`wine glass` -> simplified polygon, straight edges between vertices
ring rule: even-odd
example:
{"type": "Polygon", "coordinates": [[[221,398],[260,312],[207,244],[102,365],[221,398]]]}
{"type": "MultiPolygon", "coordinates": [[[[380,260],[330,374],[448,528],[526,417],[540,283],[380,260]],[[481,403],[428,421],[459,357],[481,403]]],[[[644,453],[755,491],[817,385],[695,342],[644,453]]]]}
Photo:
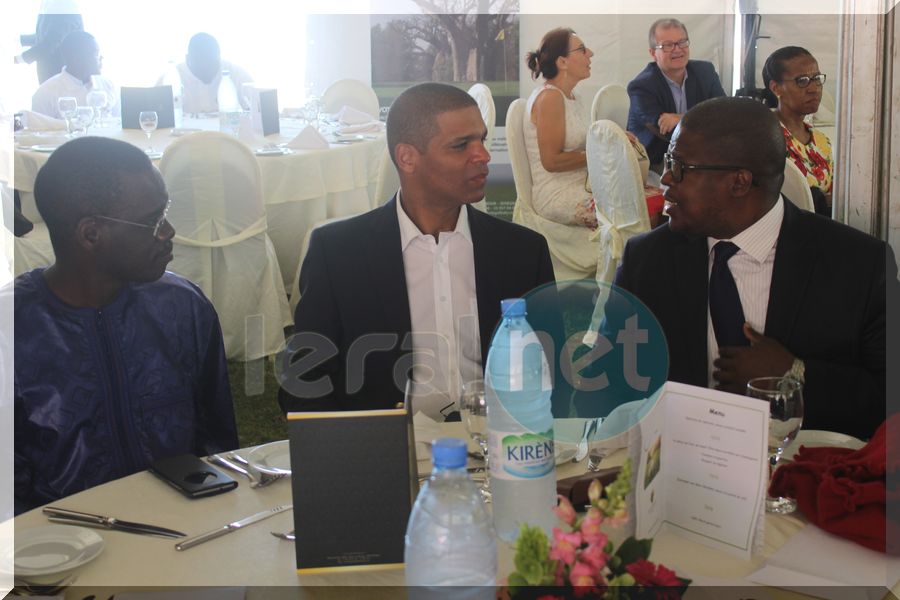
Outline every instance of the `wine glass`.
{"type": "Polygon", "coordinates": [[[480,490],[485,501],[489,502],[491,498],[490,492],[489,473],[487,407],[485,395],[484,384],[482,380],[467,381],[463,386],[463,391],[460,406],[460,414],[470,438],[477,443],[481,452],[485,465],[484,478],[480,490]]]}
{"type": "Polygon", "coordinates": [[[142,130],[146,133],[148,140],[148,147],[145,153],[152,155],[154,151],[151,144],[152,133],[157,129],[158,123],[158,115],[156,111],[141,111],[139,115],[139,122],[142,130]]]}
{"type": "Polygon", "coordinates": [[[94,109],[89,106],[78,106],[76,110],[73,129],[77,129],[77,134],[87,134],[94,120],[94,109]]]}
{"type": "MultiPolygon", "coordinates": [[[[783,451],[795,438],[802,425],[803,412],[802,385],[797,379],[789,377],[763,377],[752,379],[747,383],[747,396],[768,401],[770,410],[768,445],[770,479],[783,451]]],[[[785,497],[770,497],[766,496],[766,512],[782,514],[790,514],[796,510],[796,500],[785,497]]]]}
{"type": "Polygon", "coordinates": [[[107,96],[105,92],[101,90],[95,89],[87,94],[86,99],[88,105],[94,109],[95,113],[95,122],[99,128],[104,126],[103,118],[103,112],[106,108],[107,104],[107,96]]]}
{"type": "Polygon", "coordinates": [[[76,113],[77,107],[77,100],[75,97],[67,96],[57,98],[57,103],[59,114],[66,122],[68,133],[72,133],[72,120],[76,113]]]}

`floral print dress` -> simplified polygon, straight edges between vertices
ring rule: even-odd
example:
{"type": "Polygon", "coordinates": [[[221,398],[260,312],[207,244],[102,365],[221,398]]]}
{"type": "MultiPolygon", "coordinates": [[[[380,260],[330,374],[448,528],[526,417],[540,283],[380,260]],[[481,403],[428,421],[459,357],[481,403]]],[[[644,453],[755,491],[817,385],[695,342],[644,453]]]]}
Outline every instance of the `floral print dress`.
{"type": "Polygon", "coordinates": [[[817,187],[825,194],[829,194],[832,188],[833,168],[832,148],[829,139],[820,131],[813,128],[804,122],[804,126],[811,136],[809,143],[805,144],[792,135],[788,128],[781,124],[787,148],[787,157],[792,160],[805,176],[810,187],[817,187]]]}

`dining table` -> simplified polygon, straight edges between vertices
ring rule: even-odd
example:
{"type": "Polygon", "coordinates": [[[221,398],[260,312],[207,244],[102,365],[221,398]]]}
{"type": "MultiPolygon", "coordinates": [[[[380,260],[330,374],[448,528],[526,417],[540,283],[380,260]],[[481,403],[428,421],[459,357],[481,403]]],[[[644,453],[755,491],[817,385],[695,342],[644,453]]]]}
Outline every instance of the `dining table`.
{"type": "MultiPolygon", "coordinates": [[[[304,237],[316,224],[331,218],[360,214],[380,204],[384,199],[374,198],[380,163],[386,143],[382,124],[373,122],[369,128],[354,126],[348,129],[365,132],[342,134],[343,126],[335,121],[317,124],[328,147],[308,149],[286,147],[308,125],[302,118],[282,117],[279,122],[280,132],[268,136],[250,135],[248,128],[242,129],[238,136],[256,156],[261,171],[263,200],[267,218],[267,231],[275,249],[284,283],[289,294],[297,272],[304,237]]],[[[36,224],[43,221],[35,205],[33,193],[36,174],[56,147],[67,139],[64,131],[17,132],[13,163],[13,187],[20,192],[23,215],[36,224]]],[[[141,129],[123,129],[118,119],[92,126],[86,134],[120,139],[143,149],[150,147],[156,152],[153,163],[158,164],[159,156],[174,141],[195,131],[220,129],[220,118],[209,116],[185,116],[181,127],[157,129],[149,140],[141,129]]],[[[46,265],[33,264],[26,267],[31,268],[46,265]]]]}
{"type": "MultiPolygon", "coordinates": [[[[67,599],[106,598],[123,591],[216,588],[242,588],[241,597],[254,598],[278,597],[278,590],[319,590],[315,597],[322,597],[323,590],[345,586],[366,586],[366,597],[397,597],[404,582],[403,568],[297,574],[293,542],[271,535],[295,529],[291,510],[184,551],[175,550],[176,540],[117,531],[97,530],[104,540],[104,548],[95,559],[77,568],[61,594],[67,599]]],[[[255,513],[292,502],[291,482],[288,477],[254,489],[239,475],[232,474],[241,481],[235,490],[208,498],[188,499],[149,472],[143,471],[84,491],[51,503],[54,507],[116,517],[170,528],[194,536],[255,513]]],[[[732,556],[664,531],[655,537],[650,559],[663,564],[694,581],[686,597],[704,598],[707,588],[716,591],[709,597],[760,598],[783,598],[785,592],[755,585],[748,577],[766,564],[767,559],[799,532],[811,526],[801,514],[764,516],[764,545],[749,560],[732,556]]],[[[15,517],[13,525],[17,536],[50,523],[39,507],[15,517]]],[[[585,474],[589,459],[575,460],[568,457],[557,465],[557,479],[585,474]]],[[[512,571],[514,548],[499,541],[498,584],[512,571]]],[[[439,434],[467,438],[462,423],[441,423],[439,434]]],[[[628,452],[620,450],[603,459],[603,467],[622,465],[628,452]]],[[[419,475],[428,475],[430,466],[428,459],[419,461],[419,475]]],[[[250,447],[237,451],[240,456],[253,459],[250,447]]],[[[304,597],[300,592],[290,597],[304,597]]]]}

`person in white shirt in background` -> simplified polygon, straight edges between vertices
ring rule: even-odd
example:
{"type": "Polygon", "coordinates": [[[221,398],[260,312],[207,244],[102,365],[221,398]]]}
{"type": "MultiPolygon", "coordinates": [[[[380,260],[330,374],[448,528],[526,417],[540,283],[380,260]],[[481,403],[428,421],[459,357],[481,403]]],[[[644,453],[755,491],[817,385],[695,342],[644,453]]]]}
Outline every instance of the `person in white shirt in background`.
{"type": "MultiPolygon", "coordinates": [[[[244,108],[248,108],[241,92],[243,84],[253,82],[252,77],[242,68],[228,61],[222,60],[218,42],[211,34],[201,32],[196,34],[190,39],[185,62],[178,64],[176,68],[183,90],[183,109],[185,114],[193,114],[218,112],[218,94],[223,72],[228,71],[235,88],[235,94],[244,108]]],[[[167,77],[163,76],[158,84],[162,84],[167,77]]]]}
{"type": "Polygon", "coordinates": [[[56,100],[61,97],[75,97],[79,105],[87,105],[86,97],[89,92],[98,89],[106,92],[111,115],[120,116],[119,91],[110,80],[101,76],[102,60],[98,44],[92,35],[83,31],[73,31],[64,38],[60,45],[60,52],[65,65],[61,72],[42,83],[32,97],[32,110],[42,114],[61,119],[56,100]]]}

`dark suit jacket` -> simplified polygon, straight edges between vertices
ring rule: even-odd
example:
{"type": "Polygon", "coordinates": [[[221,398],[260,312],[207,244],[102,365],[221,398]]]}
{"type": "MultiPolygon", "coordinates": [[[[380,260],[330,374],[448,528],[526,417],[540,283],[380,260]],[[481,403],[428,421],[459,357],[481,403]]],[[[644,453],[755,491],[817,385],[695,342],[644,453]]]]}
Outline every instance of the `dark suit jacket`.
{"type": "MultiPolygon", "coordinates": [[[[283,367],[300,356],[312,333],[333,344],[333,356],[308,370],[296,362],[283,373],[279,400],[282,410],[354,410],[392,408],[403,401],[404,389],[394,381],[406,381],[395,377],[395,369],[408,369],[411,363],[410,340],[405,348],[400,347],[411,328],[410,315],[395,198],[383,206],[362,215],[315,229],[302,268],[299,288],[301,297],[295,313],[295,335],[282,358],[283,367]],[[334,388],[330,393],[296,389],[298,374],[301,384],[324,377],[334,388]],[[359,365],[363,349],[380,348],[365,355],[362,369],[350,368],[352,380],[348,388],[348,364],[359,365]],[[386,334],[384,338],[367,337],[368,342],[353,344],[368,334],[386,334]]],[[[519,296],[554,279],[548,248],[543,237],[528,229],[498,219],[466,206],[473,241],[477,302],[483,366],[494,330],[500,319],[500,300],[519,296]]],[[[539,315],[550,311],[529,311],[529,321],[537,331],[541,326],[539,315]]]]}
{"type": "MultiPolygon", "coordinates": [[[[627,86],[630,102],[627,129],[636,135],[647,150],[651,165],[660,163],[667,148],[667,142],[654,135],[644,124],[650,123],[657,125],[661,113],[676,113],[676,107],[669,84],[655,62],[651,62],[627,86]]],[[[687,65],[687,78],[685,82],[685,92],[688,109],[705,100],[726,95],[711,62],[690,60],[687,65]]]]}
{"type": "MultiPolygon", "coordinates": [[[[870,437],[885,417],[885,363],[886,287],[897,290],[897,269],[892,251],[883,242],[832,220],[799,209],[785,201],[784,221],[778,238],[764,334],[778,341],[806,364],[804,393],[805,409],[803,428],[837,431],[865,438],[870,437]]],[[[698,386],[707,386],[707,322],[708,250],[706,238],[690,238],[673,232],[665,225],[629,241],[615,282],[641,299],[659,319],[667,339],[670,360],[669,379],[698,386]]]]}

